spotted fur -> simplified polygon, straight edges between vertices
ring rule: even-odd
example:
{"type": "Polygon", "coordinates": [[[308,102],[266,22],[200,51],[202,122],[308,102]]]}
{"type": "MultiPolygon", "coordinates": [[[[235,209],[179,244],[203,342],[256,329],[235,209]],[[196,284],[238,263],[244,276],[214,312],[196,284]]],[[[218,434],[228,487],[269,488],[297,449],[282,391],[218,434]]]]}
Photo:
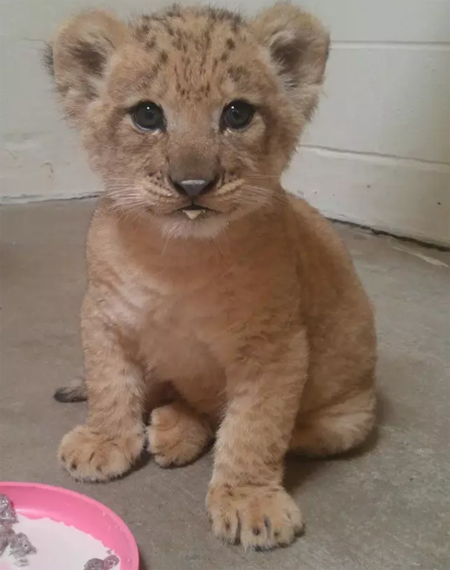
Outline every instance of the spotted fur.
{"type": "Polygon", "coordinates": [[[93,168],[101,175],[105,190],[91,225],[87,246],[88,286],[82,309],[82,334],[86,373],[85,384],[57,393],[65,400],[89,396],[89,420],[65,436],[59,450],[60,461],[76,479],[103,481],[122,475],[134,464],[146,444],[160,466],[182,465],[196,459],[216,437],[213,474],[206,502],[214,534],[229,542],[240,541],[245,548],[267,549],[290,544],[303,529],[299,509],[283,487],[283,458],[288,450],[309,455],[331,455],[362,444],[374,422],[375,336],[371,308],[346,251],[326,221],[305,202],[288,197],[279,180],[316,105],[324,73],[329,43],[328,34],[316,19],[293,5],[280,3],[250,21],[224,9],[175,7],[124,23],[102,11],[85,12],[62,26],[51,43],[54,79],[69,121],[79,131],[93,168]],[[194,220],[183,213],[191,202],[173,181],[213,180],[208,192],[194,198],[202,213],[194,220]],[[158,105],[165,120],[150,132],[138,127],[132,116],[142,101],[158,105]],[[251,105],[254,112],[242,128],[234,129],[224,121],[224,110],[237,99],[251,105]],[[148,399],[151,415],[149,428],[144,425],[148,399]],[[168,386],[170,397],[157,395],[161,386],[168,386]]]}
{"type": "MultiPolygon", "coordinates": [[[[145,202],[147,210],[159,213],[162,208],[157,182],[150,174],[174,170],[176,175],[188,177],[210,174],[215,170],[226,173],[233,171],[239,181],[253,175],[278,176],[285,167],[295,148],[301,131],[316,105],[327,57],[328,35],[313,17],[287,4],[281,4],[252,21],[246,21],[237,14],[222,9],[174,7],[157,14],[142,16],[125,24],[102,11],[91,11],[76,17],[62,27],[47,52],[47,59],[52,58],[56,84],[68,118],[81,132],[93,166],[103,177],[106,188],[120,207],[130,207],[129,191],[121,201],[117,180],[127,181],[127,186],[144,189],[135,200],[145,202]],[[143,137],[130,127],[128,108],[142,100],[154,101],[163,106],[170,124],[166,136],[143,137]],[[235,137],[218,131],[220,112],[227,102],[238,97],[255,104],[257,112],[251,128],[235,137]]],[[[223,211],[229,211],[232,207],[224,192],[221,199],[223,211]]]]}

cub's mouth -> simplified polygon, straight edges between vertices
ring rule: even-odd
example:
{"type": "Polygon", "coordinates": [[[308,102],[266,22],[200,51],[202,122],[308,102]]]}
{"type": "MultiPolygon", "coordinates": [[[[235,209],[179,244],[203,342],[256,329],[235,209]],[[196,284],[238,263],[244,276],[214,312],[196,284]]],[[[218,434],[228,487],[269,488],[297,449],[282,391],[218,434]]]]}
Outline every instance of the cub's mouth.
{"type": "Polygon", "coordinates": [[[177,213],[183,214],[191,220],[201,217],[205,216],[206,214],[217,213],[210,208],[196,204],[192,204],[182,207],[175,211],[177,213]]]}

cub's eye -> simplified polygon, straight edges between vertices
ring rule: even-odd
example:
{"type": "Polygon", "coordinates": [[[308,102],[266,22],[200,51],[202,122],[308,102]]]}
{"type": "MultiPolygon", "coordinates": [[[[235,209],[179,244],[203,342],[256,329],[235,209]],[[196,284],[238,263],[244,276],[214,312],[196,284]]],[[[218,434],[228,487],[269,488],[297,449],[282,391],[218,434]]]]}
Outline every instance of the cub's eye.
{"type": "Polygon", "coordinates": [[[164,130],[165,128],[165,122],[163,110],[156,104],[152,102],[142,102],[132,109],[131,114],[134,124],[141,130],[151,131],[164,130]]]}
{"type": "Polygon", "coordinates": [[[234,130],[239,130],[245,128],[251,121],[254,115],[255,110],[253,106],[245,101],[241,100],[236,100],[227,105],[223,110],[221,120],[222,128],[228,128],[234,130]]]}

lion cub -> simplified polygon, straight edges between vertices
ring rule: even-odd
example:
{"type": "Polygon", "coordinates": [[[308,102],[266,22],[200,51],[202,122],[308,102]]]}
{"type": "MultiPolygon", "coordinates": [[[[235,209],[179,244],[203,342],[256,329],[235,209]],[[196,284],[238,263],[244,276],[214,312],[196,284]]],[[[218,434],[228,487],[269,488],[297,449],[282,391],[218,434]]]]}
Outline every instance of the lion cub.
{"type": "Polygon", "coordinates": [[[344,452],[362,443],[374,424],[375,335],[371,308],[346,251],[327,221],[303,200],[288,197],[279,180],[316,105],[327,58],[329,38],[319,21],[291,4],[277,4],[249,22],[225,10],[206,8],[174,8],[124,24],[103,11],[87,11],[62,25],[51,44],[47,57],[69,122],[78,129],[94,170],[101,175],[105,190],[92,221],[87,244],[88,285],[82,309],[82,331],[89,410],[88,421],[63,437],[58,458],[75,479],[103,482],[127,472],[147,445],[161,467],[192,463],[215,438],[214,469],[206,502],[214,533],[227,541],[240,541],[245,548],[266,549],[291,543],[303,528],[300,510],[283,488],[283,460],[288,450],[316,457],[344,452]],[[145,410],[152,410],[147,428],[145,410]]]}

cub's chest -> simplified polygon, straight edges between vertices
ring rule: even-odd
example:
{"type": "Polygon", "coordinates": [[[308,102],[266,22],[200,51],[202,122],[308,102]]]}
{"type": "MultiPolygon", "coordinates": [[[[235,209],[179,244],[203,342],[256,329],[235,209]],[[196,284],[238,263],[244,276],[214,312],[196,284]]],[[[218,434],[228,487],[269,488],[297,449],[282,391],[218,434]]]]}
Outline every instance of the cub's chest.
{"type": "Polygon", "coordinates": [[[235,289],[224,280],[194,277],[189,278],[185,275],[176,275],[175,271],[167,275],[162,272],[152,273],[148,272],[138,274],[131,271],[122,273],[114,283],[110,283],[107,303],[113,311],[135,321],[139,328],[154,325],[180,329],[190,327],[193,321],[208,318],[213,318],[216,313],[220,313],[219,306],[229,301],[235,289]]]}

